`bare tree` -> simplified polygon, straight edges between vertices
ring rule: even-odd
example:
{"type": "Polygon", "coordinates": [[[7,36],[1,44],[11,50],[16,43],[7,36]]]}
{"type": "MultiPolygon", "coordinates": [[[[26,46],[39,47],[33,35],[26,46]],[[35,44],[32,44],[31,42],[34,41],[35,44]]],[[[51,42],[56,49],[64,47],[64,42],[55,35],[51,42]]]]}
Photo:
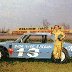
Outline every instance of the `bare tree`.
{"type": "Polygon", "coordinates": [[[62,23],[59,25],[63,26],[64,29],[70,29],[70,25],[68,24],[62,23]]]}
{"type": "Polygon", "coordinates": [[[47,20],[48,19],[43,19],[43,27],[46,29],[48,29],[50,24],[47,20]]]}
{"type": "Polygon", "coordinates": [[[10,29],[8,29],[2,28],[1,30],[0,28],[0,33],[9,33],[10,29]]]}

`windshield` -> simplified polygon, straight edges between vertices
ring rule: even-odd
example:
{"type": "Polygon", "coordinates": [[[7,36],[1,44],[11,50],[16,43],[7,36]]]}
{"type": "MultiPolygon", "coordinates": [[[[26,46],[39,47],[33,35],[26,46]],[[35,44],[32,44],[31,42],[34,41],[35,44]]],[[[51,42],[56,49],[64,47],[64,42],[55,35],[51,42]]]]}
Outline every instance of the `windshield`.
{"type": "Polygon", "coordinates": [[[26,35],[23,35],[19,37],[15,42],[20,42],[21,40],[22,39],[26,37],[26,35]]]}

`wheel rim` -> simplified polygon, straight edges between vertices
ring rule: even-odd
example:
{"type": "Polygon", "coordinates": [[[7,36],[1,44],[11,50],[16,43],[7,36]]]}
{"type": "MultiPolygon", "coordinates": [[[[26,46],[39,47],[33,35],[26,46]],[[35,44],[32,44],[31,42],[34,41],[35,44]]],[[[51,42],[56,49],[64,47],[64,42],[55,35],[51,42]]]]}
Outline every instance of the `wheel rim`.
{"type": "Polygon", "coordinates": [[[0,51],[0,60],[2,56],[2,55],[0,51]]]}
{"type": "Polygon", "coordinates": [[[63,51],[61,54],[61,63],[65,58],[65,53],[63,51]]]}

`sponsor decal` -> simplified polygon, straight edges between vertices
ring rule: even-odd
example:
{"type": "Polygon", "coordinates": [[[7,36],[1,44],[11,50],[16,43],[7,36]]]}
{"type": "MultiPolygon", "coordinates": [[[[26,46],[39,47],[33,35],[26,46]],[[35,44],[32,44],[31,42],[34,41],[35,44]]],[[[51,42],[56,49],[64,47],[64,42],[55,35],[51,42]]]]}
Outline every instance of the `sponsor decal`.
{"type": "Polygon", "coordinates": [[[39,48],[37,49],[42,48],[51,48],[51,46],[49,45],[15,45],[14,48],[39,48]]]}
{"type": "Polygon", "coordinates": [[[15,45],[14,48],[23,48],[23,45],[15,45]]]}

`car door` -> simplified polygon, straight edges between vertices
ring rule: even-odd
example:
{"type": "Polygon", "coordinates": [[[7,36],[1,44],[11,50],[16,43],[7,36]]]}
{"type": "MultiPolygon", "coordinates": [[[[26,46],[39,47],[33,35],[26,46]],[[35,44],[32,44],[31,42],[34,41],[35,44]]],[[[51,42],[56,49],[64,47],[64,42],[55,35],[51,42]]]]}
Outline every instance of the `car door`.
{"type": "Polygon", "coordinates": [[[52,45],[46,41],[46,37],[48,36],[42,35],[30,35],[22,42],[24,43],[13,43],[12,46],[14,48],[14,52],[12,56],[14,57],[23,58],[50,58],[51,56],[50,57],[52,49],[52,45]]]}

